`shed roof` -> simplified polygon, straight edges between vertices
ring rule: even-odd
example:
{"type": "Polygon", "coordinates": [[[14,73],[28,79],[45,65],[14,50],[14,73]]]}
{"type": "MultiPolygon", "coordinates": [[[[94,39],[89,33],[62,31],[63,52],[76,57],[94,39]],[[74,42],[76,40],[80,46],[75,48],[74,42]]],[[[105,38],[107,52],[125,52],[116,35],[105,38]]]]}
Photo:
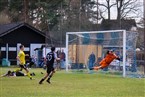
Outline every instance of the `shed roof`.
{"type": "Polygon", "coordinates": [[[25,26],[29,28],[42,35],[45,36],[45,34],[43,34],[43,32],[28,24],[23,22],[19,22],[15,23],[12,23],[0,25],[0,37],[1,37],[19,28],[23,26],[25,26]]]}
{"type": "Polygon", "coordinates": [[[132,27],[136,27],[136,23],[134,19],[130,19],[126,20],[128,19],[124,20],[126,19],[116,20],[112,20],[104,19],[101,24],[101,29],[104,30],[112,30],[123,29],[129,31],[130,31],[132,27]]]}
{"type": "Polygon", "coordinates": [[[12,23],[0,25],[0,37],[1,37],[9,33],[10,33],[15,30],[21,27],[25,26],[29,28],[39,34],[43,36],[45,37],[43,38],[46,38],[50,40],[51,39],[52,43],[57,45],[60,44],[57,40],[53,39],[52,39],[53,38],[48,35],[45,35],[45,33],[28,24],[29,23],[19,22],[14,22],[16,23],[12,23]]]}

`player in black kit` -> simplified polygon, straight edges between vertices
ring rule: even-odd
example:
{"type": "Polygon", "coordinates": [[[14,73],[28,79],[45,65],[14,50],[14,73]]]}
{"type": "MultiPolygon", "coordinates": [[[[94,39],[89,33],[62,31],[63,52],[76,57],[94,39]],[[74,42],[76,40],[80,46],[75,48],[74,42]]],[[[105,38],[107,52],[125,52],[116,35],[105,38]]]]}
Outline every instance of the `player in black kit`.
{"type": "Polygon", "coordinates": [[[49,79],[45,80],[50,84],[50,80],[53,75],[53,74],[55,71],[53,65],[55,60],[61,60],[58,58],[57,57],[55,53],[55,47],[51,47],[51,52],[49,52],[46,56],[46,60],[47,72],[45,76],[39,81],[39,84],[43,84],[41,83],[47,78],[49,79]]]}

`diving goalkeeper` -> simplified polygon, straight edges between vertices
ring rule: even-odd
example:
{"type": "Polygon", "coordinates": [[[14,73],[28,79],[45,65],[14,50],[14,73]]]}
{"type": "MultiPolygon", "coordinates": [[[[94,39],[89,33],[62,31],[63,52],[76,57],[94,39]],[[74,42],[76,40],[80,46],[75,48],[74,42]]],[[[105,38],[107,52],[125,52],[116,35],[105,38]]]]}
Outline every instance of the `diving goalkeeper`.
{"type": "Polygon", "coordinates": [[[90,69],[91,70],[97,70],[102,69],[109,66],[111,62],[115,59],[120,60],[120,59],[114,52],[114,50],[111,50],[107,51],[105,58],[101,60],[100,64],[99,62],[100,66],[96,66],[90,69]]]}

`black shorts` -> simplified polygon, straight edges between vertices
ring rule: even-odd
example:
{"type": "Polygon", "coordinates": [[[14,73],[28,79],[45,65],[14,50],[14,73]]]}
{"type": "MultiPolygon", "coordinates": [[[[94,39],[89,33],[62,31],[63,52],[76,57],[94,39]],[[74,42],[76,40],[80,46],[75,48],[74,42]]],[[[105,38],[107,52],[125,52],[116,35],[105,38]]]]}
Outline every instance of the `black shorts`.
{"type": "Polygon", "coordinates": [[[52,67],[47,67],[47,72],[48,74],[52,72],[50,71],[54,71],[54,68],[52,67]]]}
{"type": "Polygon", "coordinates": [[[26,69],[26,65],[23,65],[19,64],[19,67],[22,69],[26,69]]]}
{"type": "Polygon", "coordinates": [[[25,76],[24,73],[20,72],[16,72],[16,76],[25,76]]]}

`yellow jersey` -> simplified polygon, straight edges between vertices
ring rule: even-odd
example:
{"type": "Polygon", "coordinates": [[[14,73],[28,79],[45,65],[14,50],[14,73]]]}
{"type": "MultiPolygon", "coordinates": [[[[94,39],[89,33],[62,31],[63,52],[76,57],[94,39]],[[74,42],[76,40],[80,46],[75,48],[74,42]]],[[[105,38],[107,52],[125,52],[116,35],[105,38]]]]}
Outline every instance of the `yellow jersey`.
{"type": "Polygon", "coordinates": [[[25,55],[24,51],[20,50],[18,54],[18,56],[20,60],[18,61],[20,61],[20,65],[24,65],[26,63],[25,60],[25,55]]]}

